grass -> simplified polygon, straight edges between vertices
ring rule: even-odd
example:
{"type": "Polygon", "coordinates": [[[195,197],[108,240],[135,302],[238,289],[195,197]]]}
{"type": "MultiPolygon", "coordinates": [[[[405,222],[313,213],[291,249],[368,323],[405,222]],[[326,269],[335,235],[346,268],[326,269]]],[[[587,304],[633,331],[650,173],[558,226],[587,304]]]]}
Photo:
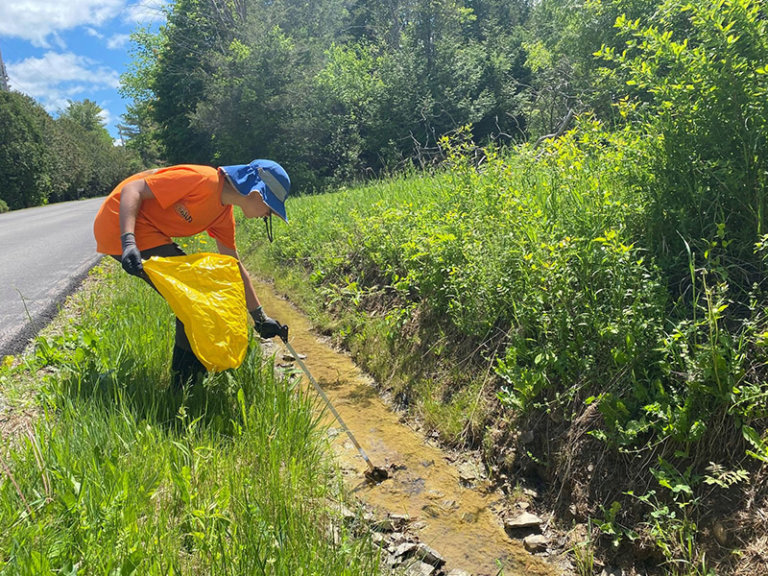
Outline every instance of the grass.
{"type": "Polygon", "coordinates": [[[358,537],[340,520],[337,503],[344,498],[340,481],[332,466],[311,395],[305,395],[297,381],[276,376],[271,358],[264,359],[254,343],[240,369],[208,377],[202,386],[178,395],[170,390],[168,368],[174,320],[163,299],[107,261],[92,273],[99,279],[67,306],[74,314],[59,321],[58,327],[38,340],[35,353],[13,367],[3,367],[2,384],[44,373],[36,394],[37,419],[4,453],[0,478],[0,574],[379,574],[377,555],[366,538],[358,537]]]}

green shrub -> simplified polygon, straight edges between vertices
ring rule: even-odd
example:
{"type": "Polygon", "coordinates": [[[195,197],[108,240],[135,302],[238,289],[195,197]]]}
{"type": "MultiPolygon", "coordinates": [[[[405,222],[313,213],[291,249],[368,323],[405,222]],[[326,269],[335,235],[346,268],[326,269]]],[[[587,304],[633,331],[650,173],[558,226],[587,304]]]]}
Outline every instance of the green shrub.
{"type": "Polygon", "coordinates": [[[746,292],[753,281],[762,279],[761,262],[753,257],[752,247],[766,231],[766,161],[768,157],[768,72],[768,23],[765,3],[752,0],[707,0],[700,2],[665,0],[650,18],[641,21],[619,17],[615,25],[626,40],[625,50],[603,47],[601,55],[617,67],[616,71],[632,92],[626,111],[653,143],[648,149],[652,178],[645,187],[651,202],[647,216],[647,244],[671,276],[685,271],[687,258],[680,236],[697,248],[699,240],[714,238],[719,224],[724,224],[731,243],[726,253],[731,280],[746,292]]]}

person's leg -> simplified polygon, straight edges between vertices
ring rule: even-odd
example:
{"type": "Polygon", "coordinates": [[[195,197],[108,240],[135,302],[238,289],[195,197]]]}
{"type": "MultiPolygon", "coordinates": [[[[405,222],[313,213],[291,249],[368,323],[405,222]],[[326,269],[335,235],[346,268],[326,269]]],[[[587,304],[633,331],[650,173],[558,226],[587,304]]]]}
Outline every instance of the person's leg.
{"type": "MultiPolygon", "coordinates": [[[[172,378],[172,385],[177,389],[181,389],[185,384],[197,382],[204,376],[207,370],[195,355],[185,331],[183,323],[176,317],[176,324],[174,344],[171,366],[172,378]]],[[[142,258],[147,259],[153,256],[168,257],[187,255],[177,244],[172,243],[141,251],[142,258]]],[[[158,290],[146,275],[142,277],[153,289],[158,290]]],[[[119,261],[120,257],[114,256],[119,261]]]]}

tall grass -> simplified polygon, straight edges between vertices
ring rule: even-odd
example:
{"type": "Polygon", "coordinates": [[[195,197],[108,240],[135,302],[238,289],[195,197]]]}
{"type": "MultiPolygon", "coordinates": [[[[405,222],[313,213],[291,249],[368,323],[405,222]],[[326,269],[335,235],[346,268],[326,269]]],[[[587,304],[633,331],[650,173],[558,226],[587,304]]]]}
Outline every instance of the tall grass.
{"type": "Polygon", "coordinates": [[[15,440],[11,449],[3,453],[4,471],[0,476],[0,574],[369,574],[378,573],[377,557],[364,538],[354,538],[335,512],[343,491],[329,461],[311,396],[306,396],[296,381],[275,376],[272,359],[263,359],[258,345],[252,345],[243,365],[237,370],[208,377],[203,384],[178,395],[169,388],[168,355],[172,341],[173,317],[162,298],[109,262],[97,270],[100,283],[77,302],[77,314],[59,334],[50,334],[38,340],[36,357],[15,371],[45,368],[51,372],[40,392],[40,415],[31,431],[15,440]]]}

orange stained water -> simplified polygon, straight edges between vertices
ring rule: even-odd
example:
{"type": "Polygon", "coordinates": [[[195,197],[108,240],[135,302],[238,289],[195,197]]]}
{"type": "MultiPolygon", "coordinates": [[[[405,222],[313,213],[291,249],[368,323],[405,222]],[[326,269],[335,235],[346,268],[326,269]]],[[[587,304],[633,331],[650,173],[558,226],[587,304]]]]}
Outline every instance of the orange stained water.
{"type": "MultiPolygon", "coordinates": [[[[367,469],[365,462],[338,423],[332,424],[339,432],[334,441],[340,468],[351,472],[347,477],[348,484],[356,496],[382,513],[409,515],[413,530],[420,540],[440,553],[446,561],[445,570],[461,569],[477,576],[503,574],[507,576],[538,575],[555,575],[555,568],[523,549],[521,541],[511,539],[505,532],[501,521],[494,512],[504,497],[480,481],[469,486],[462,483],[458,470],[443,451],[427,443],[421,434],[404,425],[379,397],[369,378],[346,355],[335,350],[312,333],[308,319],[288,302],[278,297],[271,286],[254,280],[257,292],[266,312],[289,326],[289,341],[298,355],[306,355],[304,362],[374,465],[388,470],[389,478],[375,485],[365,481],[363,474],[367,469]]],[[[276,363],[289,351],[276,339],[276,363]]]]}

